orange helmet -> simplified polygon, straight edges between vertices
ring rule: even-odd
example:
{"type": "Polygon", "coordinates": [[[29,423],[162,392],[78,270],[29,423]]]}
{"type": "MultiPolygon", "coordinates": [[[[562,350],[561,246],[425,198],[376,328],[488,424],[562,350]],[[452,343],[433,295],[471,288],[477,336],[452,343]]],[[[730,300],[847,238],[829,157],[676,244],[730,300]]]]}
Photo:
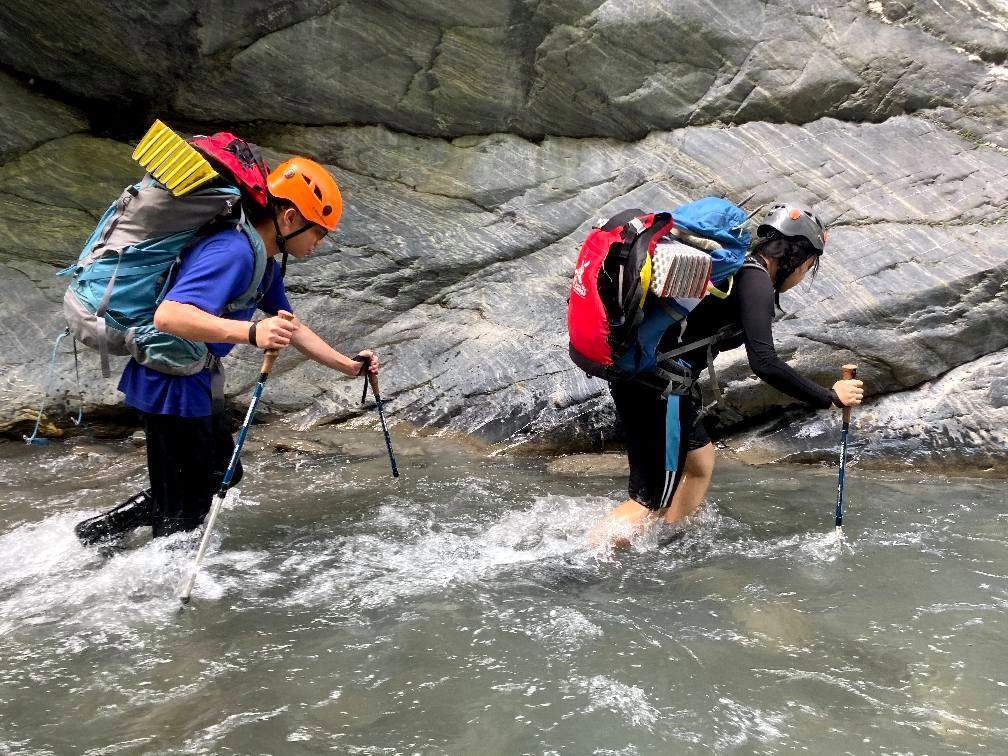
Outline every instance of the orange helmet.
{"type": "Polygon", "coordinates": [[[342,198],[335,180],[323,166],[309,159],[302,157],[294,157],[280,164],[268,176],[269,193],[274,197],[289,200],[307,220],[331,231],[335,230],[342,212],[342,198]]]}

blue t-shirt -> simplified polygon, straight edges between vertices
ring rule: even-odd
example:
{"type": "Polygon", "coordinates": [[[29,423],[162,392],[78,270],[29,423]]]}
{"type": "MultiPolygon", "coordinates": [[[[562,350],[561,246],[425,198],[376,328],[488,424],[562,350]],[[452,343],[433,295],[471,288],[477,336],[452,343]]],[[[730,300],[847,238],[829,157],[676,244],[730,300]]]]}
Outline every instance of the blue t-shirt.
{"type": "MultiPolygon", "coordinates": [[[[208,236],[197,243],[182,260],[177,277],[165,298],[178,303],[189,304],[216,316],[232,319],[249,321],[253,317],[256,307],[225,314],[224,307],[243,293],[249,285],[254,269],[254,259],[251,245],[244,233],[236,229],[229,229],[208,236]]],[[[126,366],[117,388],[125,394],[125,404],[147,413],[192,417],[211,416],[211,376],[209,368],[190,376],[171,376],[143,366],[131,359],[126,366]]],[[[286,296],[282,279],[274,261],[269,259],[260,289],[264,293],[257,307],[272,316],[280,309],[292,311],[286,296]]],[[[223,343],[209,343],[208,349],[220,358],[226,356],[235,345],[223,343]]]]}

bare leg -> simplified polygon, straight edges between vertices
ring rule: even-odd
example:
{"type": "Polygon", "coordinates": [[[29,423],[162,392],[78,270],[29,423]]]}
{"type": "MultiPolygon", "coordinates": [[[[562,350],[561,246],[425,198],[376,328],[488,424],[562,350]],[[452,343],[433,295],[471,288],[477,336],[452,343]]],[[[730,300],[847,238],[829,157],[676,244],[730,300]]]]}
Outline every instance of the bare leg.
{"type": "Polygon", "coordinates": [[[633,499],[628,499],[617,506],[597,524],[593,527],[588,536],[588,545],[593,548],[605,545],[611,548],[629,548],[632,539],[648,528],[657,519],[657,513],[645,507],[633,499]]]}
{"type": "Polygon", "coordinates": [[[715,460],[715,452],[712,442],[687,454],[683,475],[669,505],[664,511],[664,520],[668,525],[690,515],[698,508],[709,488],[715,460]]]}

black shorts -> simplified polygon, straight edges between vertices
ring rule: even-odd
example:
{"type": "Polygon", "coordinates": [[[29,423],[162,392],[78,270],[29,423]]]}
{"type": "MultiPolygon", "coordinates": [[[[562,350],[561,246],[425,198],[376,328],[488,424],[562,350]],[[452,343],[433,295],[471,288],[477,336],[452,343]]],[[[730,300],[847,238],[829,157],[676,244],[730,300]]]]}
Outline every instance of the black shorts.
{"type": "Polygon", "coordinates": [[[657,390],[635,383],[614,382],[609,385],[624,433],[630,470],[628,489],[629,497],[650,509],[657,510],[667,506],[681,479],[687,453],[707,445],[710,440],[702,424],[696,421],[700,403],[691,396],[672,396],[664,400],[657,390]]]}
{"type": "Polygon", "coordinates": [[[712,442],[702,420],[696,420],[689,434],[689,438],[687,446],[689,452],[697,450],[706,446],[712,442]]]}

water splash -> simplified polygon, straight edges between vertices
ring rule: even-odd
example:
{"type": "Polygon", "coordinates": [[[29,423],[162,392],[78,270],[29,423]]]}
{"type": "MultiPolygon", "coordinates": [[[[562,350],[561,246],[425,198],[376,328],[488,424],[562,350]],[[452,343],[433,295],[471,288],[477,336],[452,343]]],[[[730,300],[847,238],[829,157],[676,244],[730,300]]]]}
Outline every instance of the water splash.
{"type": "MultiPolygon", "coordinates": [[[[544,569],[585,566],[594,563],[584,544],[588,526],[608,508],[610,501],[598,497],[580,498],[550,495],[537,498],[530,507],[482,517],[465,514],[449,519],[435,518],[435,513],[396,504],[380,506],[376,519],[382,534],[358,533],[340,541],[337,548],[315,544],[323,550],[310,558],[312,575],[308,585],[296,591],[289,600],[290,604],[317,605],[345,595],[349,584],[351,596],[365,607],[388,606],[406,597],[440,593],[453,585],[489,582],[505,574],[512,578],[529,565],[544,569]]],[[[304,574],[309,571],[303,559],[294,558],[284,563],[283,568],[304,574]]],[[[469,484],[469,495],[481,485],[474,481],[469,484]]]]}
{"type": "MultiPolygon", "coordinates": [[[[73,525],[97,511],[70,511],[49,516],[39,521],[20,525],[0,536],[0,625],[0,636],[26,625],[43,626],[52,624],[112,632],[126,632],[140,624],[171,622],[178,605],[176,592],[191,564],[199,532],[175,534],[166,538],[150,539],[149,529],[141,528],[114,546],[83,547],[74,534],[73,525]]],[[[250,578],[262,586],[270,583],[269,573],[256,571],[268,557],[267,552],[252,550],[221,551],[222,532],[213,535],[205,568],[197,578],[196,596],[215,601],[250,578]]],[[[225,504],[229,508],[241,507],[238,489],[231,491],[225,504]]]]}

